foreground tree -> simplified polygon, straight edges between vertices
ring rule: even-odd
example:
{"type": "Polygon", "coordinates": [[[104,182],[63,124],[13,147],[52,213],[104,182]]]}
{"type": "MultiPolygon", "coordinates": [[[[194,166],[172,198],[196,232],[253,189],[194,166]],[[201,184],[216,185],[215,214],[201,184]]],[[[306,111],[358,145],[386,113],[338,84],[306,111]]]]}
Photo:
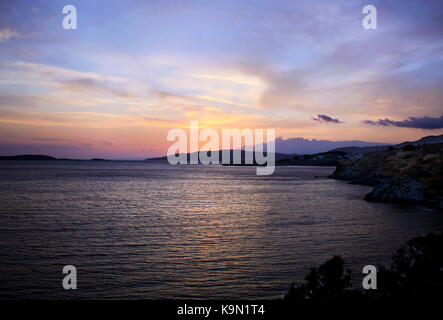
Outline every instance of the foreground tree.
{"type": "Polygon", "coordinates": [[[305,278],[307,284],[299,285],[292,284],[285,298],[290,299],[302,300],[311,299],[319,300],[327,298],[336,298],[342,296],[347,289],[351,287],[351,270],[344,270],[344,261],[341,256],[335,256],[328,260],[317,268],[312,268],[305,278]]]}
{"type": "Polygon", "coordinates": [[[351,271],[344,269],[344,262],[341,256],[335,256],[316,268],[312,268],[305,278],[306,284],[292,284],[285,296],[285,300],[298,301],[321,301],[335,299],[345,300],[352,299],[385,299],[389,297],[431,298],[436,299],[443,296],[443,233],[436,234],[430,233],[422,237],[415,237],[408,241],[405,246],[401,247],[394,256],[390,267],[379,266],[377,278],[378,289],[364,292],[360,290],[351,290],[351,271]]]}

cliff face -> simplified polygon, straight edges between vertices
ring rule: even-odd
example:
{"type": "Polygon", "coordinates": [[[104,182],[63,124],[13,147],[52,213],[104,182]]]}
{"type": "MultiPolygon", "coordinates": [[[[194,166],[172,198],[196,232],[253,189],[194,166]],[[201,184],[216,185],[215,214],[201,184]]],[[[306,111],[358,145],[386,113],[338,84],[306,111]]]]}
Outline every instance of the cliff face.
{"type": "Polygon", "coordinates": [[[438,144],[426,145],[415,147],[407,147],[390,151],[369,154],[359,159],[340,161],[331,177],[337,179],[348,180],[352,183],[363,184],[374,186],[374,190],[365,196],[366,200],[390,202],[418,203],[428,205],[439,209],[443,209],[443,143],[438,144]]]}

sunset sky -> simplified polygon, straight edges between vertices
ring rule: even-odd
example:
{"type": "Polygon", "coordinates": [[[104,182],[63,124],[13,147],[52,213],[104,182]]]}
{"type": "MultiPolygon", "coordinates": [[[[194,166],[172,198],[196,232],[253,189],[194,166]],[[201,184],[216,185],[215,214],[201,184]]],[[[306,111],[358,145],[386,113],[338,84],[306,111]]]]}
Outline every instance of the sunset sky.
{"type": "Polygon", "coordinates": [[[168,129],[188,127],[191,120],[198,120],[201,127],[220,128],[275,128],[277,137],[395,143],[443,133],[443,1],[375,1],[231,0],[173,1],[72,1],[64,1],[0,1],[0,155],[34,153],[76,158],[104,157],[115,159],[136,159],[164,155],[169,145],[166,139],[168,129]],[[64,30],[62,9],[66,3],[77,7],[78,30],[64,30]],[[362,8],[367,4],[376,5],[378,30],[364,30],[362,8]]]}

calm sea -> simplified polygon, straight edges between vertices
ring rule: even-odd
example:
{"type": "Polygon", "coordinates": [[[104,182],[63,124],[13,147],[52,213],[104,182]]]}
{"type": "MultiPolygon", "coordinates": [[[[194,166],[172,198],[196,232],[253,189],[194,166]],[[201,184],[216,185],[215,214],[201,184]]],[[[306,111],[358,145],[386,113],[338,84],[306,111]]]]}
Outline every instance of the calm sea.
{"type": "Polygon", "coordinates": [[[272,176],[256,176],[254,167],[180,166],[145,162],[1,161],[0,166],[0,298],[81,298],[139,298],[150,299],[185,298],[272,298],[284,294],[291,282],[301,281],[310,267],[318,265],[335,254],[342,255],[359,283],[363,264],[387,264],[396,249],[410,237],[443,229],[443,215],[431,210],[368,202],[361,200],[371,188],[328,179],[334,167],[278,167],[272,176]],[[67,291],[62,288],[63,266],[69,264],[77,267],[78,289],[67,291]]]}

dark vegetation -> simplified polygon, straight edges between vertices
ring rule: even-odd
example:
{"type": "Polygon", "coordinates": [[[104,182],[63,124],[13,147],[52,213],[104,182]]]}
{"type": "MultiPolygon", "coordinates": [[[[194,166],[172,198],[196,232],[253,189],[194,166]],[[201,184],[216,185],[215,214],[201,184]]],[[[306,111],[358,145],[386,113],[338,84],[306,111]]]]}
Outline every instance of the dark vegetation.
{"type": "Polygon", "coordinates": [[[443,301],[443,233],[436,234],[430,233],[422,237],[414,237],[401,247],[393,257],[390,267],[377,266],[377,289],[364,290],[360,288],[351,288],[351,271],[345,270],[343,259],[339,256],[335,256],[328,260],[317,268],[312,268],[305,278],[306,282],[302,284],[292,284],[285,296],[285,301],[300,302],[357,301],[361,302],[370,301],[385,301],[391,299],[431,299],[443,301]]]}

